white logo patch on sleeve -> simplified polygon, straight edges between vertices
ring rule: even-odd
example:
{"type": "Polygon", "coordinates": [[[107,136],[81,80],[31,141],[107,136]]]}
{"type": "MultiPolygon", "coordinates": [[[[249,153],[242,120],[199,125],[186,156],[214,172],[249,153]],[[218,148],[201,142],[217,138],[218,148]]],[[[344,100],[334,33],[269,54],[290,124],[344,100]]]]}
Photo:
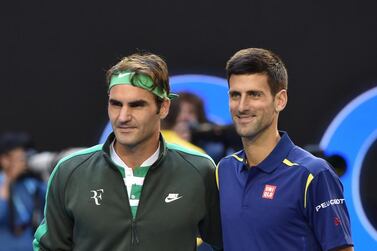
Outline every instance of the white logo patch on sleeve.
{"type": "Polygon", "coordinates": [[[340,199],[332,199],[324,202],[320,204],[315,207],[317,213],[320,209],[328,208],[326,207],[337,205],[344,204],[344,200],[346,199],[342,198],[340,199]]]}

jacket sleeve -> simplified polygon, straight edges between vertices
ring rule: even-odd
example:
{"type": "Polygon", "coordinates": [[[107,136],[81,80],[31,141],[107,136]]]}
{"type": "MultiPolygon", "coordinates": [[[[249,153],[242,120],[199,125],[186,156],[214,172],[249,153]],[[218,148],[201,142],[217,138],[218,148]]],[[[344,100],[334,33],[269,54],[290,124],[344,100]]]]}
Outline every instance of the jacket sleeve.
{"type": "Polygon", "coordinates": [[[205,178],[206,192],[206,207],[207,205],[206,215],[199,225],[199,231],[202,238],[205,242],[211,245],[214,250],[223,250],[222,236],[220,216],[220,210],[219,195],[215,175],[215,167],[213,163],[209,161],[208,165],[209,165],[208,171],[205,178]]]}
{"type": "Polygon", "coordinates": [[[45,209],[44,212],[44,218],[37,230],[34,236],[33,247],[34,251],[45,250],[72,250],[72,241],[73,221],[69,214],[65,211],[65,193],[64,189],[67,182],[67,178],[69,177],[68,172],[64,172],[66,168],[60,164],[58,164],[51,175],[47,188],[45,209]]]}

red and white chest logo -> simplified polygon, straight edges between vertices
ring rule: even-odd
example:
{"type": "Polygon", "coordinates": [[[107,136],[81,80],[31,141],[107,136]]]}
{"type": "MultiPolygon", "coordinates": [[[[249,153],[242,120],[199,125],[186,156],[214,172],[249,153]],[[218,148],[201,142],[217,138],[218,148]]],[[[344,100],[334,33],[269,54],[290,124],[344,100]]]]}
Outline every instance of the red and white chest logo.
{"type": "Polygon", "coordinates": [[[269,184],[265,185],[264,192],[263,190],[262,198],[267,199],[271,199],[271,201],[274,197],[274,196],[277,186],[271,185],[267,185],[269,184]]]}

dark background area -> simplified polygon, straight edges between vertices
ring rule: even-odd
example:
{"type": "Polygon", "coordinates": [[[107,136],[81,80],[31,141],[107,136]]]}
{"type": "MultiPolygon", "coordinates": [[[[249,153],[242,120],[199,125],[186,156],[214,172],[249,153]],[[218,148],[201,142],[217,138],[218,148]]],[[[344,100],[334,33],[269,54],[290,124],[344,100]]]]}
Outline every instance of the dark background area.
{"type": "Polygon", "coordinates": [[[364,159],[362,168],[360,176],[360,195],[363,208],[367,217],[374,229],[377,229],[377,211],[376,213],[377,205],[377,197],[375,191],[377,191],[377,186],[375,178],[377,175],[376,162],[377,164],[377,141],[375,141],[370,147],[364,159]]]}
{"type": "Polygon", "coordinates": [[[7,1],[2,3],[0,9],[0,73],[1,78],[0,101],[0,132],[10,130],[21,130],[31,133],[39,150],[57,150],[72,146],[87,146],[96,144],[107,121],[106,104],[105,71],[122,57],[139,49],[146,50],[162,55],[167,61],[171,75],[184,74],[206,74],[225,77],[224,64],[235,51],[249,47],[261,47],[273,50],[282,57],[288,69],[289,79],[289,104],[280,117],[280,128],[288,131],[295,142],[300,145],[318,143],[327,127],[339,111],[356,96],[377,85],[377,2],[373,0],[357,1],[265,1],[97,1],[38,1],[7,1]]]}

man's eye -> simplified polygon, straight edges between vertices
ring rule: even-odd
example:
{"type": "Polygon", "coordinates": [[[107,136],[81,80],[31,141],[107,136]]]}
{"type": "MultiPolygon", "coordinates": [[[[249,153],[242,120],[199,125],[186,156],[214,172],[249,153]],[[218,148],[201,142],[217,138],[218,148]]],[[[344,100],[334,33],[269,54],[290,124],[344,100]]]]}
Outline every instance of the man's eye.
{"type": "Polygon", "coordinates": [[[122,106],[122,103],[117,101],[111,100],[109,102],[111,106],[115,106],[120,107],[122,106]]]}
{"type": "Polygon", "coordinates": [[[232,92],[229,94],[232,99],[238,98],[240,95],[241,94],[237,93],[232,92]]]}
{"type": "Polygon", "coordinates": [[[135,101],[137,102],[133,102],[129,103],[129,106],[133,108],[143,107],[146,106],[146,102],[144,101],[135,101]]]}
{"type": "Polygon", "coordinates": [[[133,108],[136,108],[142,106],[139,104],[130,104],[129,106],[133,108]]]}
{"type": "Polygon", "coordinates": [[[255,97],[261,97],[262,95],[262,93],[257,91],[253,91],[249,93],[250,96],[255,97]]]}

